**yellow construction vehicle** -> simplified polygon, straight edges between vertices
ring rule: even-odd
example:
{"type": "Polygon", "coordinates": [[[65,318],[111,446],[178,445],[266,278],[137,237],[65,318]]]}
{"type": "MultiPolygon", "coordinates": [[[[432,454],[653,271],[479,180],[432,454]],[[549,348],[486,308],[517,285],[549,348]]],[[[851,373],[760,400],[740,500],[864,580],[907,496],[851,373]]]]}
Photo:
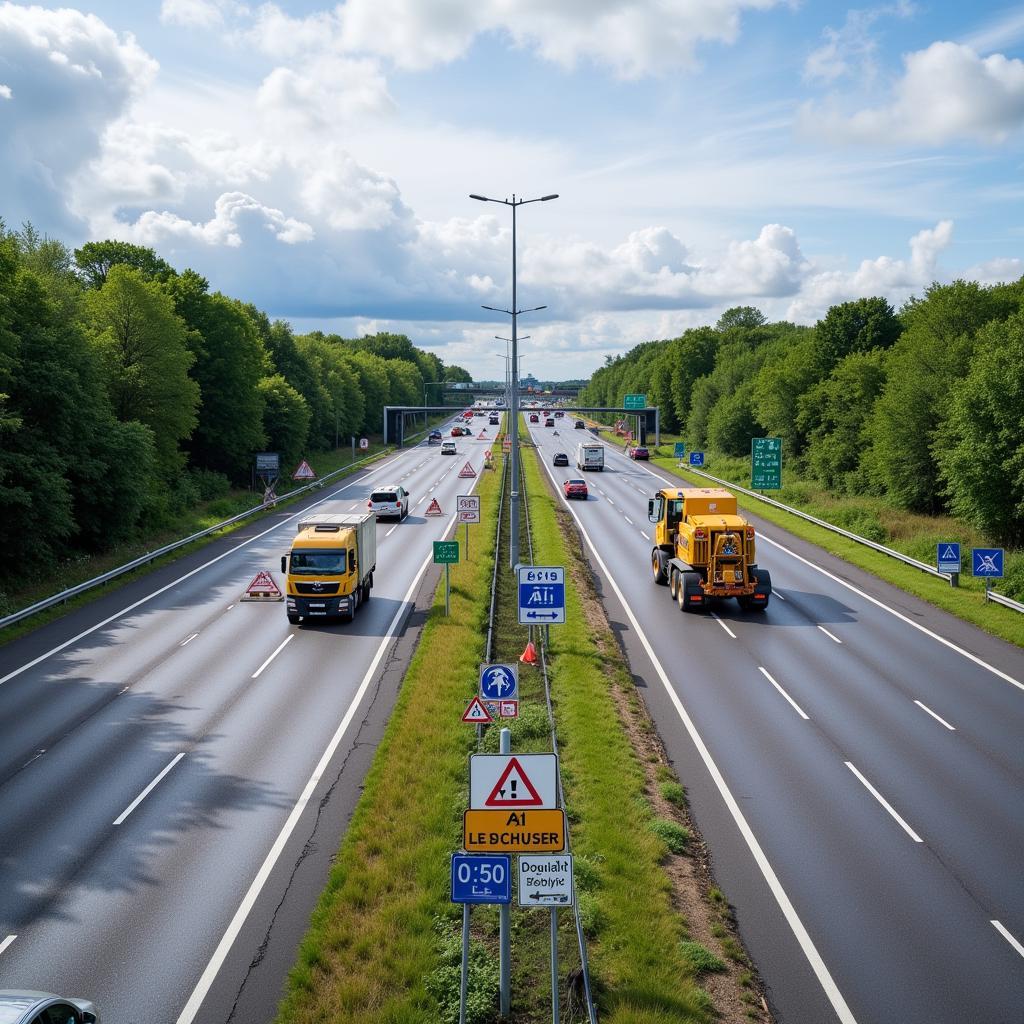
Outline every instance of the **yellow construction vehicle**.
{"type": "Polygon", "coordinates": [[[713,599],[736,597],[742,609],[765,610],[771,595],[770,573],[756,566],[755,531],[738,513],[735,496],[726,490],[710,488],[666,488],[649,500],[648,518],[656,527],[651,563],[654,583],[669,586],[671,595],[685,612],[706,610],[713,599]]]}

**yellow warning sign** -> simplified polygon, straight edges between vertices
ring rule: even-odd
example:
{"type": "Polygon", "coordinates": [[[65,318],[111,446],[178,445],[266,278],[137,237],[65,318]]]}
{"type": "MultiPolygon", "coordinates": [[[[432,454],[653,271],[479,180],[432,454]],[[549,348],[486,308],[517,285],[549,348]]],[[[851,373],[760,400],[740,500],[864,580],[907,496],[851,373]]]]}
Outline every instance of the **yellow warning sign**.
{"type": "Polygon", "coordinates": [[[566,824],[564,812],[560,810],[468,810],[464,812],[464,848],[467,852],[482,853],[493,852],[528,853],[560,852],[565,849],[566,824]]]}

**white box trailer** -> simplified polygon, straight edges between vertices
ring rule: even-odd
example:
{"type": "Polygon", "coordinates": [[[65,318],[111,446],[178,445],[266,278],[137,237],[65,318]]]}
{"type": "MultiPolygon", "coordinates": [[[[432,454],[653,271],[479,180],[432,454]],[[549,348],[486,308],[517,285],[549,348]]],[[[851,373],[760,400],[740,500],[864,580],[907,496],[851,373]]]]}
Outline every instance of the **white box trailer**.
{"type": "Polygon", "coordinates": [[[604,448],[603,444],[587,443],[579,443],[576,450],[576,465],[579,470],[594,470],[603,471],[604,465],[604,448]]]}

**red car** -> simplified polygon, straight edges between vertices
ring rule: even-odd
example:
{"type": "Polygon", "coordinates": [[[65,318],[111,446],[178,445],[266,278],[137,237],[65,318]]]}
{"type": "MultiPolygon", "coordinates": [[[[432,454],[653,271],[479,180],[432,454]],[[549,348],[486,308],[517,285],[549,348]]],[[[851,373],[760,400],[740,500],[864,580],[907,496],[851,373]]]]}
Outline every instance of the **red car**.
{"type": "Polygon", "coordinates": [[[529,422],[534,423],[539,423],[539,418],[536,413],[532,413],[529,417],[529,422]]]}
{"type": "Polygon", "coordinates": [[[643,446],[636,446],[627,449],[627,454],[631,459],[638,460],[649,460],[649,453],[647,448],[643,446]]]}
{"type": "Polygon", "coordinates": [[[566,498],[576,498],[586,500],[588,497],[588,489],[585,481],[581,479],[570,479],[565,481],[564,486],[564,491],[566,498]]]}

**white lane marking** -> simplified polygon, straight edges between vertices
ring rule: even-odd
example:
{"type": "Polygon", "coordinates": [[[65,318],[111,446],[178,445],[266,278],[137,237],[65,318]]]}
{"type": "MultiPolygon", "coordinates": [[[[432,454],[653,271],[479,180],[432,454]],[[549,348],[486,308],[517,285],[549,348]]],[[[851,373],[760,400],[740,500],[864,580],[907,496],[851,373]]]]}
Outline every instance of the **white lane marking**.
{"type": "Polygon", "coordinates": [[[954,726],[949,723],[920,701],[915,699],[914,703],[950,731],[956,731],[954,726]]]}
{"type": "Polygon", "coordinates": [[[226,610],[230,610],[234,608],[235,606],[235,604],[230,604],[232,605],[227,606],[226,610]]]}
{"type": "Polygon", "coordinates": [[[773,587],[772,592],[772,596],[775,597],[784,602],[787,600],[780,591],[773,587]]]}
{"type": "Polygon", "coordinates": [[[343,738],[373,678],[390,640],[407,613],[407,606],[432,560],[432,554],[425,558],[403,599],[348,709],[287,820],[278,835],[203,973],[175,1024],[191,1024],[204,1000],[245,921],[343,738]]]}
{"type": "Polygon", "coordinates": [[[279,645],[275,650],[264,662],[256,672],[252,676],[253,679],[258,678],[262,673],[290,641],[294,638],[295,634],[291,632],[279,645]]]}
{"type": "Polygon", "coordinates": [[[113,825],[120,825],[186,754],[180,751],[167,765],[146,787],[117,819],[114,820],[113,825]]]}
{"type": "Polygon", "coordinates": [[[379,464],[365,476],[342,487],[304,509],[289,516],[262,532],[226,551],[113,614],[0,678],[1,685],[130,612],[247,546],[280,529],[291,520],[307,514],[313,509],[329,501],[336,499],[340,493],[350,487],[362,484],[387,468],[404,453],[398,452],[395,457],[379,464]]]}
{"type": "Polygon", "coordinates": [[[831,639],[838,644],[842,644],[844,642],[841,640],[822,626],[817,624],[818,629],[831,639]]]}
{"type": "Polygon", "coordinates": [[[396,525],[386,532],[385,537],[387,537],[391,535],[395,530],[396,529],[398,524],[396,524],[396,525]]]}
{"type": "Polygon", "coordinates": [[[921,838],[863,775],[851,762],[845,761],[846,765],[876,799],[913,840],[918,843],[924,842],[921,838]]]}
{"type": "Polygon", "coordinates": [[[759,666],[759,670],[804,720],[809,720],[809,717],[793,699],[773,677],[769,673],[763,666],[759,666]]]}
{"type": "Polygon", "coordinates": [[[179,644],[180,647],[184,647],[193,640],[200,635],[197,633],[193,633],[179,644]]]}
{"type": "Polygon", "coordinates": [[[10,934],[0,941],[0,955],[14,942],[17,937],[17,934],[10,934]]]}
{"type": "Polygon", "coordinates": [[[649,535],[643,530],[639,530],[640,535],[645,539],[649,541],[650,539],[649,535]]]}
{"type": "MultiPolygon", "coordinates": [[[[1006,673],[933,631],[909,618],[883,602],[800,555],[761,532],[760,539],[830,579],[834,582],[889,613],[908,625],[921,632],[1019,689],[1024,690],[1024,683],[1006,673]]],[[[685,486],[678,481],[673,482],[645,467],[639,467],[672,487],[679,488],[685,486]]]]}
{"type": "Polygon", "coordinates": [[[624,516],[624,518],[629,525],[634,525],[632,520],[627,516],[624,516]]]}
{"type": "Polygon", "coordinates": [[[416,508],[426,500],[426,496],[423,496],[416,504],[416,508]]]}
{"type": "MultiPolygon", "coordinates": [[[[606,499],[610,505],[615,505],[614,501],[610,496],[606,496],[606,499]]],[[[602,490],[602,495],[604,495],[604,493],[602,490]]]]}
{"type": "MultiPolygon", "coordinates": [[[[710,774],[766,882],[810,965],[842,1024],[856,1024],[856,1020],[807,931],[712,756],[682,703],[638,620],[612,574],[598,552],[580,517],[563,496],[563,503],[575,520],[595,559],[608,580],[646,652],[667,694],[710,774]]],[[[545,464],[545,468],[554,485],[554,477],[545,464]]],[[[188,1024],[179,1020],[178,1024],[188,1024]]]]}
{"type": "Polygon", "coordinates": [[[736,635],[729,627],[713,610],[710,614],[727,633],[731,637],[735,639],[736,635]]]}
{"type": "MultiPolygon", "coordinates": [[[[990,922],[1019,954],[1024,958],[1024,946],[997,920],[992,919],[990,922]]],[[[0,945],[0,952],[4,947],[0,945]]]]}

